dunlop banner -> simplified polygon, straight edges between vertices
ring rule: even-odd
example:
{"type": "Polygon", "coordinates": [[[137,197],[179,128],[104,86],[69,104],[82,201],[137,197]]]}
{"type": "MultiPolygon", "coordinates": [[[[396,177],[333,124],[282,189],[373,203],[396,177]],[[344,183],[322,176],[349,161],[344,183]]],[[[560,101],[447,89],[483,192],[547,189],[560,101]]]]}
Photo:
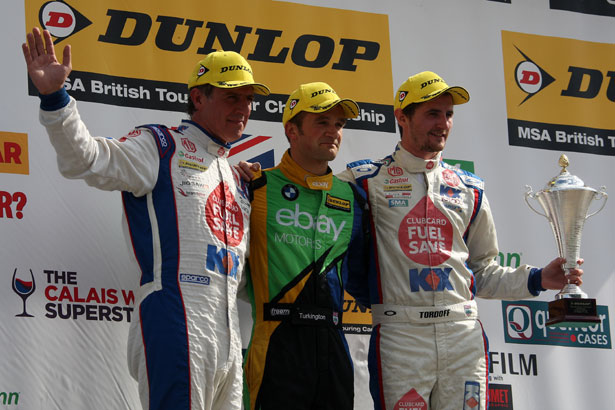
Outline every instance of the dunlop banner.
{"type": "Polygon", "coordinates": [[[601,43],[502,31],[502,41],[507,109],[509,145],[560,151],[570,151],[604,155],[615,155],[615,63],[615,44],[601,43]]]}
{"type": "MultiPolygon", "coordinates": [[[[356,100],[361,108],[359,116],[348,124],[348,128],[395,132],[392,103],[393,93],[388,16],[370,13],[261,0],[237,0],[231,8],[224,2],[208,2],[206,8],[200,1],[165,2],[108,0],[103,2],[76,0],[61,1],[25,0],[27,31],[37,26],[47,29],[53,36],[57,54],[61,57],[63,45],[71,44],[73,71],[64,86],[75,99],[114,105],[184,112],[187,101],[186,81],[195,64],[210,52],[221,49],[239,52],[251,63],[257,81],[267,84],[273,90],[270,97],[257,96],[251,119],[280,122],[284,105],[290,93],[302,82],[326,81],[342,96],[356,100]],[[323,20],[336,24],[322,24],[323,20]]],[[[33,86],[29,84],[29,95],[38,95],[33,86]]]]}

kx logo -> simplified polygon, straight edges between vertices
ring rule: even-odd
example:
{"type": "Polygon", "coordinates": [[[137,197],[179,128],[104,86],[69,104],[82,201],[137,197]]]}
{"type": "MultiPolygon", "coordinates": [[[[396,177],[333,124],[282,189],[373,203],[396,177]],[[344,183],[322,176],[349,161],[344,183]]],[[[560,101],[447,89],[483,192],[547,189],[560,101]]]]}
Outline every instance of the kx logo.
{"type": "Polygon", "coordinates": [[[219,249],[213,245],[208,245],[206,267],[208,270],[215,271],[222,274],[227,275],[232,278],[237,278],[237,272],[239,264],[239,257],[233,252],[226,249],[219,249]]]}
{"type": "Polygon", "coordinates": [[[449,276],[452,268],[447,268],[443,269],[439,268],[423,268],[422,270],[414,269],[409,270],[410,287],[412,292],[417,292],[421,289],[427,291],[435,291],[454,290],[449,280],[449,276]]]}
{"type": "Polygon", "coordinates": [[[455,198],[459,198],[461,190],[457,189],[444,185],[440,185],[440,195],[444,197],[455,198]]]}

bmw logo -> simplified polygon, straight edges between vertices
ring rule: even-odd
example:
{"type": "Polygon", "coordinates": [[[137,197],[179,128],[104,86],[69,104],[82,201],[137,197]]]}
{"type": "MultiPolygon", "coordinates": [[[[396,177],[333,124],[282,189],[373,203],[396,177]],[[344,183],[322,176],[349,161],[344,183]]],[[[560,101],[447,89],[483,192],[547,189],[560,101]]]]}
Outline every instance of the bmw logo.
{"type": "Polygon", "coordinates": [[[282,195],[286,200],[293,201],[297,199],[299,195],[299,191],[298,187],[292,184],[286,184],[282,189],[281,191],[282,195]]]}

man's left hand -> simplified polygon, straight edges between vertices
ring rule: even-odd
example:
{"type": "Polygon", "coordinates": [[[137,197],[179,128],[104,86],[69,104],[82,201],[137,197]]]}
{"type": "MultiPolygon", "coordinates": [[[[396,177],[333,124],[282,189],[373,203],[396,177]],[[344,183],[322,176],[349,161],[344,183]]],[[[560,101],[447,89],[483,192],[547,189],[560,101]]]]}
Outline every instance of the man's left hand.
{"type": "MultiPolygon", "coordinates": [[[[583,282],[581,277],[583,274],[583,270],[578,268],[570,269],[567,273],[562,267],[566,260],[565,258],[557,257],[542,269],[542,287],[546,289],[560,290],[565,285],[569,283],[578,285],[579,287],[583,282]]],[[[579,267],[584,261],[582,258],[577,261],[579,267]]]]}

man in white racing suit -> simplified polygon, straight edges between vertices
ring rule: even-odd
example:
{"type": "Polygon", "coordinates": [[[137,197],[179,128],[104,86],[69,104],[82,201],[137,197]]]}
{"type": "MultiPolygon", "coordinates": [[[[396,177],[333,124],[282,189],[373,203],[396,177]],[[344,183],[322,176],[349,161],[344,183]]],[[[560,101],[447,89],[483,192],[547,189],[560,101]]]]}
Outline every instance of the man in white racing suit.
{"type": "Polygon", "coordinates": [[[140,287],[137,292],[138,314],[131,324],[128,346],[128,358],[131,374],[137,379],[143,408],[173,410],[241,409],[242,361],[236,295],[243,268],[248,236],[250,205],[244,187],[226,160],[231,142],[241,138],[251,111],[254,94],[269,94],[268,87],[254,82],[250,65],[238,53],[219,51],[210,53],[196,65],[188,83],[190,101],[188,111],[191,119],[174,128],[157,125],[137,127],[121,139],[92,137],[79,116],[75,101],[62,87],[71,69],[70,46],[65,47],[62,65],[57,61],[49,32],[35,28],[22,46],[30,77],[41,94],[40,121],[46,128],[57,155],[60,172],[67,178],[82,178],[90,185],[106,190],[121,190],[125,214],[124,225],[126,236],[132,246],[140,275],[140,287]]]}
{"type": "Polygon", "coordinates": [[[463,87],[450,87],[435,73],[423,72],[406,79],[397,92],[394,107],[402,138],[393,154],[380,161],[363,160],[353,163],[338,177],[357,182],[368,194],[374,237],[373,269],[364,277],[350,277],[346,289],[363,304],[372,308],[373,326],[369,355],[370,387],[376,410],[410,409],[433,410],[486,409],[488,405],[488,346],[478,315],[475,297],[506,299],[521,299],[538,295],[541,290],[562,288],[567,278],[573,283],[581,283],[582,270],[574,269],[566,278],[561,265],[564,260],[558,257],[542,269],[525,265],[515,269],[501,266],[495,261],[498,251],[495,227],[481,179],[469,173],[449,166],[441,161],[441,154],[452,127],[454,105],[468,102],[469,94],[463,87]]]}

